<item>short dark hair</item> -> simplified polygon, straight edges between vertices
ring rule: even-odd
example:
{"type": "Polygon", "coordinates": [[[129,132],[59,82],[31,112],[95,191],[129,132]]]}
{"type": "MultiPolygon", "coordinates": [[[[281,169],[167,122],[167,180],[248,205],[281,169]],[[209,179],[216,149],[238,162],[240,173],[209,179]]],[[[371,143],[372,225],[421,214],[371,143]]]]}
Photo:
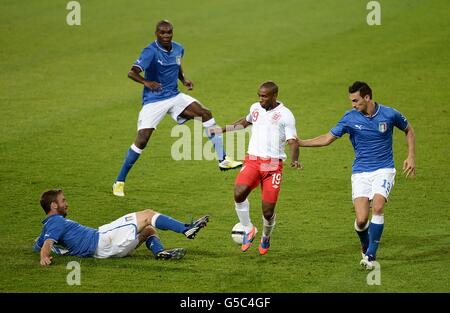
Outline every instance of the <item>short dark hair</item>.
{"type": "Polygon", "coordinates": [[[272,93],[274,94],[278,94],[278,87],[275,83],[275,82],[269,80],[264,82],[260,85],[260,88],[266,88],[271,89],[272,93]]]}
{"type": "Polygon", "coordinates": [[[58,195],[64,192],[63,191],[62,189],[51,189],[42,193],[40,201],[41,206],[47,215],[51,208],[51,203],[56,201],[58,195]]]}
{"type": "Polygon", "coordinates": [[[164,20],[160,20],[156,25],[156,27],[155,31],[159,31],[158,30],[161,25],[168,25],[172,27],[173,29],[173,27],[172,23],[168,20],[166,19],[162,19],[164,20]]]}
{"type": "Polygon", "coordinates": [[[368,84],[364,82],[360,81],[355,81],[349,88],[349,93],[354,93],[359,91],[361,96],[361,97],[365,97],[367,95],[371,96],[370,97],[371,100],[372,98],[372,91],[368,84]]]}

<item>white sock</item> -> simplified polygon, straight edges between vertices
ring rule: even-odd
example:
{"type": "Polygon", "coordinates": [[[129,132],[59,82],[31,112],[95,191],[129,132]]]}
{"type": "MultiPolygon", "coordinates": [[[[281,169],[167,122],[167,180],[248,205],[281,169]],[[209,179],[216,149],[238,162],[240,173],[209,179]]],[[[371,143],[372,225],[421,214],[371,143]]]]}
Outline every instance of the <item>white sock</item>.
{"type": "Polygon", "coordinates": [[[263,236],[268,237],[270,237],[273,231],[273,229],[276,223],[276,214],[274,213],[270,220],[266,220],[264,216],[263,217],[263,236]]]}
{"type": "Polygon", "coordinates": [[[217,124],[216,123],[216,122],[214,118],[211,118],[211,119],[207,121],[202,123],[205,128],[209,128],[217,124]]]}
{"type": "Polygon", "coordinates": [[[239,203],[235,202],[235,207],[240,223],[243,225],[246,232],[250,232],[253,227],[253,226],[250,220],[249,211],[249,202],[247,198],[246,200],[241,203],[239,203]]]}
{"type": "Polygon", "coordinates": [[[156,221],[157,219],[160,215],[160,213],[155,213],[152,217],[151,222],[151,226],[155,227],[156,229],[156,221]]]}
{"type": "Polygon", "coordinates": [[[130,148],[135,152],[138,154],[142,154],[142,152],[143,150],[139,148],[133,143],[130,148]]]}
{"type": "Polygon", "coordinates": [[[371,223],[376,224],[384,224],[384,215],[372,215],[371,223]]]}

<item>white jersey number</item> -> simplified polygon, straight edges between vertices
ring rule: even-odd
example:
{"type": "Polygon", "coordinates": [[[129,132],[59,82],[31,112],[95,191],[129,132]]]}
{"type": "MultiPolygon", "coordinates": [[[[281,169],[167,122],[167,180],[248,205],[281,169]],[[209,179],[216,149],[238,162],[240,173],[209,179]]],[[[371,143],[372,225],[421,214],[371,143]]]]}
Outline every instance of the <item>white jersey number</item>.
{"type": "Polygon", "coordinates": [[[278,174],[274,173],[273,175],[272,173],[272,184],[274,184],[279,185],[281,180],[281,175],[279,172],[278,174]]]}

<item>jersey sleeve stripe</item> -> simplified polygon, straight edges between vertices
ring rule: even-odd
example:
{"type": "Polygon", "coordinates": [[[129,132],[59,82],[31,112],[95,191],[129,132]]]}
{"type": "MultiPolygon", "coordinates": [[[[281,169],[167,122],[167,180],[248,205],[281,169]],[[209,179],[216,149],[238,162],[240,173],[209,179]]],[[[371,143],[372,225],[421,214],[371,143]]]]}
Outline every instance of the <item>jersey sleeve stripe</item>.
{"type": "Polygon", "coordinates": [[[142,71],[144,72],[144,69],[140,66],[136,64],[133,64],[133,67],[137,67],[142,71]]]}

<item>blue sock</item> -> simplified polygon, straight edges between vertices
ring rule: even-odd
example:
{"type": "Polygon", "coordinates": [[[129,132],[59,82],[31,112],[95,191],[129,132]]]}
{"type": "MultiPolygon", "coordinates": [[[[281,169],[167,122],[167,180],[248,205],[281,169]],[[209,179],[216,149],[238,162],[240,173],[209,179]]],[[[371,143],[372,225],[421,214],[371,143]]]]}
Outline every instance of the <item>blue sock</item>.
{"type": "Polygon", "coordinates": [[[119,174],[116,180],[117,181],[125,182],[126,176],[137,160],[142,152],[142,150],[138,148],[133,144],[128,150],[123,164],[119,174]]]}
{"type": "Polygon", "coordinates": [[[214,118],[213,118],[208,121],[203,123],[203,125],[205,128],[205,132],[208,137],[208,138],[212,143],[217,154],[218,160],[221,161],[225,159],[226,154],[224,149],[222,135],[218,135],[218,134],[210,136],[208,134],[208,129],[211,127],[216,126],[216,124],[214,118]]]}
{"type": "Polygon", "coordinates": [[[160,240],[156,235],[151,235],[146,241],[146,245],[149,250],[156,256],[157,254],[158,253],[164,250],[164,248],[160,240]]]}
{"type": "Polygon", "coordinates": [[[384,221],[383,216],[377,216],[377,219],[374,224],[374,217],[372,217],[372,221],[370,222],[369,229],[369,246],[366,255],[371,256],[376,259],[376,254],[381,238],[384,226],[384,221]]]}
{"type": "Polygon", "coordinates": [[[168,216],[161,214],[156,218],[155,223],[155,227],[161,230],[171,230],[178,233],[183,233],[190,227],[185,224],[178,221],[168,216]]]}
{"type": "Polygon", "coordinates": [[[358,227],[355,220],[355,230],[357,234],[359,237],[361,245],[365,250],[363,252],[367,251],[369,244],[369,225],[366,224],[366,228],[362,230],[358,228],[358,227]]]}
{"type": "Polygon", "coordinates": [[[362,231],[360,231],[356,230],[357,235],[358,234],[361,244],[362,247],[364,247],[364,249],[367,249],[369,245],[369,227],[362,231]]]}

